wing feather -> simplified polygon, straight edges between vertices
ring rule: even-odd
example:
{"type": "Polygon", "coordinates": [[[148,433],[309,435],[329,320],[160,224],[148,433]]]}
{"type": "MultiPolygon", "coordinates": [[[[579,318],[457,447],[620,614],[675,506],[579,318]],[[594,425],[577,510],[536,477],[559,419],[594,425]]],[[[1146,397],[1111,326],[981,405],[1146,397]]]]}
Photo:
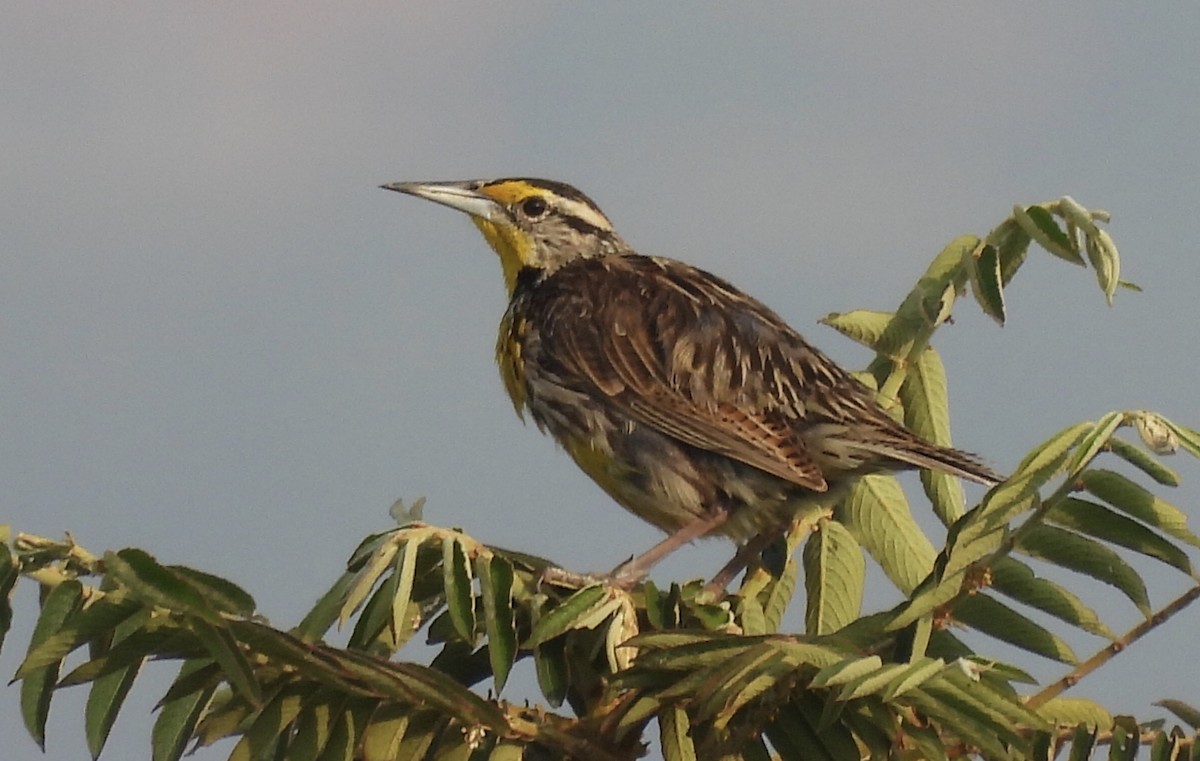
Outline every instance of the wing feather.
{"type": "Polygon", "coordinates": [[[543,361],[553,358],[561,378],[579,377],[604,394],[631,419],[698,448],[719,453],[817,492],[829,488],[801,433],[812,424],[813,408],[800,402],[817,386],[832,386],[850,379],[813,370],[814,364],[791,360],[788,353],[816,351],[765,307],[712,276],[678,262],[640,257],[614,257],[557,274],[555,312],[544,324],[555,326],[543,335],[543,361]]]}

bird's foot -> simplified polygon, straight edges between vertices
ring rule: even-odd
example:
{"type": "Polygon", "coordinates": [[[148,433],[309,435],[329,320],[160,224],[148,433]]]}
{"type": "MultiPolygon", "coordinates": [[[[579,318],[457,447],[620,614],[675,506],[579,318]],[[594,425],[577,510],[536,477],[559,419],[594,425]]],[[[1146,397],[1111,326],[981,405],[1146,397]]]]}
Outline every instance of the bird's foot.
{"type": "Polygon", "coordinates": [[[645,579],[649,570],[637,562],[639,558],[631,558],[609,572],[580,572],[556,566],[547,567],[541,574],[541,582],[574,589],[600,584],[624,590],[629,590],[645,579]]]}

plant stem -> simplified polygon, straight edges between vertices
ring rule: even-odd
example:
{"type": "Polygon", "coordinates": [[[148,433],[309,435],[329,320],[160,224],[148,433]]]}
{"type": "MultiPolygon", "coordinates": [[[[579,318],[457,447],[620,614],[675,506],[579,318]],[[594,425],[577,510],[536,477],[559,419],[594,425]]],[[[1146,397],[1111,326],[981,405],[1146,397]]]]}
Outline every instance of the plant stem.
{"type": "Polygon", "coordinates": [[[1106,646],[1058,680],[1044,688],[1026,700],[1027,708],[1036,709],[1075,685],[1083,678],[1129,647],[1134,642],[1172,617],[1200,597],[1200,584],[1198,584],[1106,646]]]}

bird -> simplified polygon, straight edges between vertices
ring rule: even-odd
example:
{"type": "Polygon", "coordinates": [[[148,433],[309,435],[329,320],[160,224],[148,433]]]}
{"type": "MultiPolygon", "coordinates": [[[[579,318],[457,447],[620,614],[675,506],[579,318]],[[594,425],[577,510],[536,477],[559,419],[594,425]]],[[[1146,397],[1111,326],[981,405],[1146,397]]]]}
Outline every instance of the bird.
{"type": "MultiPolygon", "coordinates": [[[[466,213],[498,256],[508,298],[497,336],[496,358],[503,383],[518,414],[555,439],[585,473],[620,506],[668,534],[665,539],[612,571],[614,583],[629,586],[644,578],[661,558],[699,537],[718,534],[759,550],[797,515],[814,506],[832,507],[863,474],[917,468],[936,470],[990,486],[1003,479],[972,454],[928,442],[891,417],[870,389],[809,343],[768,307],[718,276],[675,259],[640,254],[623,240],[596,203],[570,184],[546,179],[512,177],[484,180],[389,183],[380,187],[420,198],[466,213]]],[[[743,557],[732,566],[734,575],[749,561],[743,557]]]]}

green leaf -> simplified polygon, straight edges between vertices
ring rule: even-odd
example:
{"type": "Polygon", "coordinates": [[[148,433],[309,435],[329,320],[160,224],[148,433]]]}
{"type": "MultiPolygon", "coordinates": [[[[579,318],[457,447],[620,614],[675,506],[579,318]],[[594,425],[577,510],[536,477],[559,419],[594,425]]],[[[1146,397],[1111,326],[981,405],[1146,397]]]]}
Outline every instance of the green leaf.
{"type": "Polygon", "coordinates": [[[1037,730],[1049,730],[1052,726],[1024,703],[1023,699],[1006,683],[983,678],[967,669],[951,666],[942,671],[937,680],[939,686],[949,685],[972,700],[981,709],[1000,717],[1005,727],[1019,727],[1037,730]]]}
{"type": "MultiPolygon", "coordinates": [[[[904,412],[904,423],[926,441],[946,447],[952,447],[948,401],[948,393],[945,369],[938,353],[928,346],[911,367],[899,393],[904,412]]],[[[960,479],[945,473],[924,469],[919,474],[926,495],[930,500],[935,513],[944,525],[949,526],[959,519],[966,510],[960,479]]]]}
{"type": "Polygon", "coordinates": [[[476,640],[475,627],[474,597],[472,589],[472,577],[463,544],[455,538],[447,537],[442,541],[443,557],[443,582],[450,618],[458,634],[465,642],[473,644],[476,640]]]}
{"type": "Polygon", "coordinates": [[[7,634],[11,627],[12,615],[11,596],[19,575],[19,568],[13,558],[7,542],[7,537],[4,537],[4,541],[0,541],[0,649],[1,651],[7,634]]]}
{"type": "MultiPolygon", "coordinates": [[[[41,667],[22,678],[20,690],[20,704],[22,717],[27,730],[41,748],[45,751],[45,727],[51,700],[62,662],[56,661],[41,667]]],[[[53,588],[46,597],[30,640],[30,652],[59,631],[70,618],[79,610],[83,600],[83,587],[77,580],[67,580],[53,588]]]]}
{"type": "Polygon", "coordinates": [[[1061,470],[1070,451],[1080,443],[1095,427],[1094,423],[1082,422],[1063,429],[1026,454],[1010,478],[1033,476],[1042,476],[1041,480],[1042,484],[1061,470]]]}
{"type": "Polygon", "coordinates": [[[1194,457],[1200,458],[1200,432],[1187,427],[1176,424],[1170,421],[1163,421],[1167,426],[1175,435],[1178,439],[1181,446],[1194,457]]]}
{"type": "Polygon", "coordinates": [[[277,746],[281,737],[286,735],[300,712],[304,702],[315,690],[315,684],[293,683],[284,686],[266,703],[237,743],[229,757],[230,761],[254,761],[258,759],[269,758],[271,753],[277,746]]]}
{"type": "Polygon", "coordinates": [[[811,680],[810,685],[815,688],[836,686],[846,684],[859,678],[876,672],[883,667],[882,659],[877,654],[872,656],[848,658],[822,668],[811,680]]]}
{"type": "MultiPolygon", "coordinates": [[[[947,757],[945,745],[941,735],[941,728],[930,725],[929,719],[934,717],[934,713],[928,708],[935,705],[944,711],[950,710],[929,696],[922,695],[921,700],[924,709],[929,715],[920,717],[920,724],[914,724],[911,719],[907,719],[903,722],[901,731],[908,742],[912,744],[918,751],[915,757],[923,760],[934,761],[946,761],[947,757]]],[[[969,733],[957,730],[952,730],[956,736],[968,741],[969,733]]],[[[940,724],[947,724],[943,719],[940,724]]]]}
{"type": "Polygon", "coordinates": [[[904,732],[917,742],[925,758],[946,758],[942,734],[947,731],[976,747],[988,758],[1009,758],[1010,754],[998,736],[1006,729],[1003,723],[993,721],[988,715],[982,715],[952,693],[937,693],[918,688],[904,695],[903,702],[916,708],[924,715],[923,720],[933,720],[941,730],[931,734],[906,723],[904,732]]]}
{"type": "Polygon", "coordinates": [[[105,653],[82,664],[60,679],[57,687],[61,688],[89,682],[153,655],[159,658],[186,657],[199,657],[206,654],[195,638],[185,631],[171,626],[162,626],[152,630],[143,628],[124,638],[105,653]]]}
{"type": "Polygon", "coordinates": [[[208,747],[221,740],[238,734],[255,713],[255,708],[234,693],[227,690],[216,693],[202,719],[196,727],[194,747],[208,747]]]}
{"type": "Polygon", "coordinates": [[[1071,743],[1071,752],[1067,761],[1088,761],[1096,740],[1098,729],[1090,729],[1084,724],[1078,724],[1071,743]]]}
{"type": "MultiPolygon", "coordinates": [[[[620,719],[617,723],[616,728],[618,733],[624,733],[632,729],[640,732],[644,723],[658,714],[663,702],[646,694],[642,694],[634,700],[627,710],[623,711],[620,719]]],[[[627,679],[629,674],[622,674],[621,679],[627,679]]]]}
{"type": "Polygon", "coordinates": [[[687,714],[681,707],[668,707],[659,717],[661,746],[665,761],[695,761],[697,754],[690,735],[690,724],[687,714]]]}
{"type": "Polygon", "coordinates": [[[859,309],[843,313],[832,313],[817,321],[833,328],[843,335],[863,345],[873,349],[894,317],[894,313],[859,309]]]}
{"type": "Polygon", "coordinates": [[[1090,728],[1106,731],[1113,726],[1113,718],[1107,709],[1092,700],[1081,698],[1068,698],[1058,697],[1047,701],[1036,709],[1038,714],[1052,724],[1058,726],[1076,726],[1085,725],[1090,728]]]}
{"type": "Polygon", "coordinates": [[[1151,611],[1145,586],[1140,576],[1112,550],[1092,540],[1069,531],[1048,525],[1041,525],[1024,532],[1017,541],[1016,548],[1029,555],[1094,578],[1120,590],[1133,602],[1144,615],[1149,616],[1151,611]]]}
{"type": "Polygon", "coordinates": [[[235,632],[237,640],[245,644],[253,653],[267,656],[278,663],[287,665],[310,678],[335,687],[341,691],[351,693],[358,691],[358,686],[346,671],[342,662],[331,651],[323,646],[307,643],[292,635],[255,622],[240,621],[231,623],[231,629],[235,632]]]}
{"type": "Polygon", "coordinates": [[[1096,455],[1108,448],[1114,434],[1124,423],[1125,415],[1121,412],[1109,412],[1093,425],[1092,429],[1081,441],[1078,447],[1064,468],[1070,474],[1077,473],[1089,464],[1096,455]]]}
{"type": "Polygon", "coordinates": [[[756,761],[773,761],[774,758],[767,748],[763,737],[759,736],[743,741],[740,745],[738,749],[739,756],[726,757],[723,761],[756,761]]]}
{"type": "Polygon", "coordinates": [[[339,625],[343,626],[367,598],[385,572],[391,569],[394,560],[400,549],[400,539],[394,536],[392,541],[388,541],[380,545],[365,567],[357,573],[353,584],[343,600],[339,615],[339,625]]]}
{"type": "Polygon", "coordinates": [[[970,520],[979,513],[972,513],[954,525],[948,534],[947,545],[936,561],[934,569],[929,576],[904,604],[899,608],[886,627],[890,632],[906,627],[960,596],[967,571],[976,563],[992,555],[1000,548],[1004,538],[1004,531],[997,529],[981,535],[975,532],[975,524],[970,520]]]}
{"type": "Polygon", "coordinates": [[[1137,522],[1096,503],[1071,497],[1063,499],[1047,512],[1046,520],[1051,523],[1127,548],[1172,566],[1187,574],[1192,574],[1192,565],[1186,553],[1164,538],[1137,522]]]}
{"type": "Polygon", "coordinates": [[[1182,738],[1174,734],[1158,731],[1154,736],[1149,755],[1150,761],[1176,761],[1181,750],[1178,746],[1182,738]]]}
{"type": "Polygon", "coordinates": [[[859,758],[858,748],[848,730],[842,724],[836,724],[822,731],[816,730],[822,706],[814,697],[786,704],[780,709],[775,720],[766,726],[767,737],[783,759],[804,759],[808,761],[836,761],[859,758]]]}
{"type": "Polygon", "coordinates": [[[365,654],[350,651],[341,653],[344,665],[347,661],[356,674],[368,678],[372,687],[384,687],[383,696],[401,700],[416,700],[417,705],[437,710],[465,724],[472,725],[478,724],[496,730],[507,727],[505,716],[496,706],[465,687],[446,674],[431,668],[412,663],[382,661],[365,654]]]}
{"type": "Polygon", "coordinates": [[[764,632],[773,633],[779,630],[784,616],[794,595],[800,565],[790,557],[784,567],[783,573],[777,578],[773,578],[759,594],[764,620],[764,632]]]}
{"type": "MultiPolygon", "coordinates": [[[[94,683],[89,693],[85,711],[85,735],[90,753],[93,759],[99,758],[116,718],[130,689],[140,670],[142,661],[138,660],[121,669],[99,677],[94,683]]],[[[144,622],[141,618],[126,619],[113,633],[114,640],[119,641],[138,629],[144,622]]]]}
{"type": "Polygon", "coordinates": [[[346,694],[320,687],[303,706],[295,722],[296,730],[287,748],[287,761],[314,761],[323,753],[332,736],[336,721],[341,715],[348,700],[346,694]]]}
{"type": "MultiPolygon", "coordinates": [[[[342,708],[340,715],[336,717],[330,736],[319,757],[319,761],[353,761],[364,729],[378,701],[363,699],[349,700],[342,708]]],[[[397,758],[423,758],[423,755],[403,756],[398,755],[397,758]]]]}
{"type": "MultiPolygon", "coordinates": [[[[216,683],[210,683],[201,688],[166,699],[161,704],[161,709],[152,729],[151,744],[153,761],[179,761],[195,731],[197,725],[216,688],[216,683]]],[[[176,683],[185,680],[190,675],[209,666],[211,662],[207,659],[193,659],[182,663],[176,683]]]]}
{"type": "Polygon", "coordinates": [[[552,639],[534,648],[534,657],[536,676],[539,688],[549,704],[555,708],[561,706],[567,694],[569,686],[569,664],[564,653],[565,643],[559,639],[552,639]]]}
{"type": "Polygon", "coordinates": [[[31,650],[17,671],[16,678],[20,678],[46,665],[59,662],[68,654],[83,644],[111,632],[120,624],[138,612],[144,610],[141,604],[132,600],[114,601],[110,595],[97,600],[74,615],[68,623],[31,650]]]}
{"type": "Polygon", "coordinates": [[[1058,225],[1050,211],[1042,206],[1035,205],[1024,208],[1014,207],[1013,217],[1027,234],[1047,251],[1057,257],[1076,265],[1085,266],[1085,262],[1071,239],[1058,225]]]}
{"type": "Polygon", "coordinates": [[[611,591],[602,584],[593,584],[582,588],[537,620],[529,637],[525,644],[526,647],[536,647],[571,630],[582,626],[581,622],[592,618],[596,612],[603,610],[613,611],[611,591]]]}
{"type": "Polygon", "coordinates": [[[910,291],[876,342],[874,347],[882,358],[907,356],[914,342],[927,340],[937,326],[948,316],[958,291],[965,283],[966,275],[963,269],[963,260],[980,244],[976,236],[960,236],[946,245],[931,263],[915,288],[910,291]]]}
{"type": "Polygon", "coordinates": [[[905,696],[919,707],[925,708],[919,699],[922,693],[936,699],[942,706],[935,718],[946,724],[953,717],[959,726],[971,727],[968,738],[973,744],[990,737],[989,746],[980,745],[988,754],[987,748],[997,740],[1018,749],[1027,749],[1030,740],[1019,731],[1024,728],[1049,729],[1049,724],[1024,707],[1015,696],[1006,696],[992,690],[982,681],[972,681],[957,668],[947,668],[935,679],[929,681],[920,688],[909,693],[905,696]]]}
{"type": "Polygon", "coordinates": [[[967,518],[965,523],[958,524],[959,541],[971,540],[1007,524],[1032,507],[1039,489],[1061,471],[1071,452],[1095,427],[1090,423],[1080,423],[1060,431],[1027,454],[1010,477],[987,493],[978,510],[967,518]]]}
{"type": "Polygon", "coordinates": [[[1025,260],[1031,239],[1028,233],[1023,230],[1017,220],[1010,217],[991,231],[987,237],[986,242],[997,249],[1001,276],[1001,283],[1006,286],[1013,278],[1016,272],[1025,260]]]}
{"type": "Polygon", "coordinates": [[[400,758],[397,754],[409,724],[411,709],[392,703],[382,703],[371,716],[362,736],[361,757],[366,761],[400,758]]]}
{"type": "Polygon", "coordinates": [[[1003,282],[998,249],[992,245],[984,244],[977,249],[977,254],[972,259],[972,264],[969,268],[970,281],[974,297],[984,312],[1001,326],[1005,323],[1005,304],[1003,290],[1003,282]]]}
{"type": "Polygon", "coordinates": [[[1076,663],[1076,657],[1068,645],[1050,631],[984,593],[963,598],[954,608],[952,615],[959,621],[980,631],[1022,649],[1068,664],[1076,663]]]}
{"type": "Polygon", "coordinates": [[[348,647],[381,655],[386,655],[395,651],[401,644],[398,640],[399,632],[392,628],[392,620],[397,587],[399,582],[399,573],[391,573],[386,576],[361,607],[358,617],[347,643],[348,647]]]}
{"type": "Polygon", "coordinates": [[[838,522],[822,518],[805,545],[803,553],[807,599],[806,618],[806,632],[811,635],[827,634],[838,630],[858,617],[861,609],[866,570],[864,555],[850,532],[838,522]]]}
{"type": "Polygon", "coordinates": [[[1153,704],[1167,709],[1181,720],[1190,726],[1194,730],[1200,730],[1200,710],[1185,702],[1173,699],[1163,699],[1153,704]]]}
{"type": "Polygon", "coordinates": [[[903,492],[895,478],[889,475],[870,475],[859,479],[848,497],[839,505],[837,518],[879,565],[889,579],[905,594],[911,593],[929,573],[936,555],[933,545],[915,521],[903,492]]]}
{"type": "Polygon", "coordinates": [[[940,658],[930,658],[926,657],[911,663],[890,682],[883,694],[883,698],[890,703],[907,692],[920,686],[943,670],[947,664],[940,658]]]}
{"type": "Polygon", "coordinates": [[[517,636],[512,605],[513,566],[502,557],[493,555],[490,559],[481,555],[477,560],[477,575],[480,580],[490,661],[497,695],[502,691],[517,654],[517,636]]]}
{"type": "Polygon", "coordinates": [[[263,697],[261,689],[253,670],[237,642],[226,628],[213,626],[201,619],[197,619],[192,622],[192,631],[214,660],[220,665],[227,680],[240,696],[256,707],[260,705],[263,697]]]}
{"type": "Polygon", "coordinates": [[[1085,248],[1089,261],[1095,270],[1099,286],[1106,296],[1107,303],[1111,306],[1116,289],[1120,280],[1120,268],[1119,255],[1114,243],[1108,233],[1102,229],[1097,229],[1094,233],[1087,235],[1085,248]]]}
{"type": "Polygon", "coordinates": [[[662,657],[673,658],[685,652],[693,656],[699,654],[704,660],[690,661],[686,669],[703,666],[711,663],[709,653],[718,653],[711,658],[716,660],[726,657],[731,649],[738,649],[746,647],[753,642],[761,641],[765,638],[744,638],[726,634],[693,630],[672,630],[641,633],[627,644],[638,647],[643,657],[653,652],[662,657]]]}
{"type": "Polygon", "coordinates": [[[108,578],[125,586],[137,597],[147,603],[196,617],[214,625],[219,625],[221,620],[219,615],[202,595],[190,584],[166,567],[161,565],[148,553],[136,548],[130,548],[115,552],[105,552],[104,562],[108,578]]]}
{"type": "Polygon", "coordinates": [[[691,699],[697,721],[703,723],[716,716],[715,725],[720,728],[727,724],[736,710],[773,685],[780,677],[793,671],[795,666],[777,649],[764,642],[745,649],[726,660],[691,674],[700,684],[699,689],[680,689],[679,682],[661,693],[659,697],[665,699],[676,697],[691,699]]]}
{"type": "Polygon", "coordinates": [[[1134,719],[1128,716],[1119,716],[1114,718],[1114,722],[1109,757],[1110,761],[1135,761],[1140,743],[1140,729],[1134,719]]]}
{"type": "Polygon", "coordinates": [[[1112,452],[1140,470],[1158,483],[1164,485],[1174,487],[1179,486],[1181,482],[1177,473],[1163,464],[1143,449],[1115,436],[1109,443],[1112,452]]]}
{"type": "Polygon", "coordinates": [[[903,676],[908,671],[909,663],[893,663],[884,665],[876,671],[858,677],[845,684],[836,699],[840,701],[846,701],[881,693],[895,680],[903,676]]]}
{"type": "MultiPolygon", "coordinates": [[[[841,711],[840,719],[854,735],[863,751],[860,758],[869,759],[893,759],[893,748],[898,744],[893,741],[894,733],[901,731],[899,719],[891,710],[880,705],[874,705],[875,701],[866,701],[850,709],[841,711]]],[[[848,708],[843,704],[834,704],[841,708],[848,708]]]]}
{"type": "Polygon", "coordinates": [[[768,646],[751,649],[723,664],[707,671],[704,685],[694,693],[702,696],[694,704],[696,708],[696,720],[703,726],[711,721],[712,728],[723,732],[740,710],[755,699],[776,687],[781,680],[790,680],[794,678],[796,665],[784,652],[768,646]]]}
{"type": "Polygon", "coordinates": [[[1012,557],[1004,557],[991,566],[992,589],[1012,599],[1039,610],[1096,635],[1112,639],[1116,636],[1099,618],[1097,614],[1073,593],[1055,582],[1037,577],[1030,567],[1012,557]]]}
{"type": "MultiPolygon", "coordinates": [[[[940,291],[948,284],[952,284],[957,277],[965,277],[962,272],[962,263],[980,244],[980,239],[973,235],[964,235],[956,238],[946,245],[935,257],[921,277],[922,285],[928,284],[930,291],[940,291]]],[[[963,281],[959,281],[960,287],[963,281]]]]}
{"type": "Polygon", "coordinates": [[[191,586],[205,598],[209,604],[220,611],[231,615],[249,617],[255,612],[256,606],[254,598],[239,586],[227,580],[205,572],[178,565],[165,566],[169,572],[191,586]]]}
{"type": "Polygon", "coordinates": [[[221,667],[206,656],[188,660],[201,662],[200,667],[180,676],[173,682],[155,706],[155,711],[168,702],[185,695],[199,691],[211,686],[218,686],[223,680],[221,667]]]}
{"type": "Polygon", "coordinates": [[[701,632],[671,632],[665,633],[640,634],[626,644],[639,648],[640,652],[635,668],[640,670],[663,669],[673,672],[694,672],[699,669],[719,666],[749,649],[763,647],[776,651],[794,667],[806,665],[821,669],[843,660],[851,654],[847,651],[823,644],[794,641],[769,636],[757,638],[701,632]]]}
{"type": "Polygon", "coordinates": [[[342,574],[332,586],[314,605],[301,622],[292,631],[305,642],[313,642],[321,639],[338,618],[347,594],[356,581],[358,574],[348,572],[342,574]]]}
{"type": "Polygon", "coordinates": [[[514,741],[510,742],[501,740],[496,745],[488,757],[488,761],[522,761],[525,757],[525,753],[526,745],[514,741]]]}
{"type": "MultiPolygon", "coordinates": [[[[652,628],[658,630],[674,628],[678,625],[677,607],[668,603],[668,596],[663,595],[651,579],[646,579],[643,583],[642,588],[644,600],[645,614],[652,628]]],[[[678,586],[672,585],[672,593],[678,586]]],[[[537,611],[540,616],[541,605],[537,611]]]]}
{"type": "Polygon", "coordinates": [[[395,756],[396,759],[424,759],[428,750],[445,725],[446,720],[434,712],[419,712],[411,716],[403,739],[395,756]]]}
{"type": "Polygon", "coordinates": [[[762,606],[755,596],[740,598],[735,605],[736,619],[740,625],[743,633],[749,636],[757,636],[772,633],[768,628],[762,606]]]}
{"type": "Polygon", "coordinates": [[[1118,473],[1106,470],[1089,470],[1079,476],[1085,489],[1097,497],[1134,518],[1143,522],[1195,547],[1200,547],[1200,539],[1187,528],[1187,515],[1178,508],[1160,499],[1144,488],[1118,473]]]}
{"type": "Polygon", "coordinates": [[[404,643],[411,635],[413,630],[408,614],[412,596],[416,566],[420,543],[414,539],[405,543],[400,549],[394,564],[393,576],[397,579],[390,606],[391,612],[389,626],[394,641],[398,646],[404,643]]]}

